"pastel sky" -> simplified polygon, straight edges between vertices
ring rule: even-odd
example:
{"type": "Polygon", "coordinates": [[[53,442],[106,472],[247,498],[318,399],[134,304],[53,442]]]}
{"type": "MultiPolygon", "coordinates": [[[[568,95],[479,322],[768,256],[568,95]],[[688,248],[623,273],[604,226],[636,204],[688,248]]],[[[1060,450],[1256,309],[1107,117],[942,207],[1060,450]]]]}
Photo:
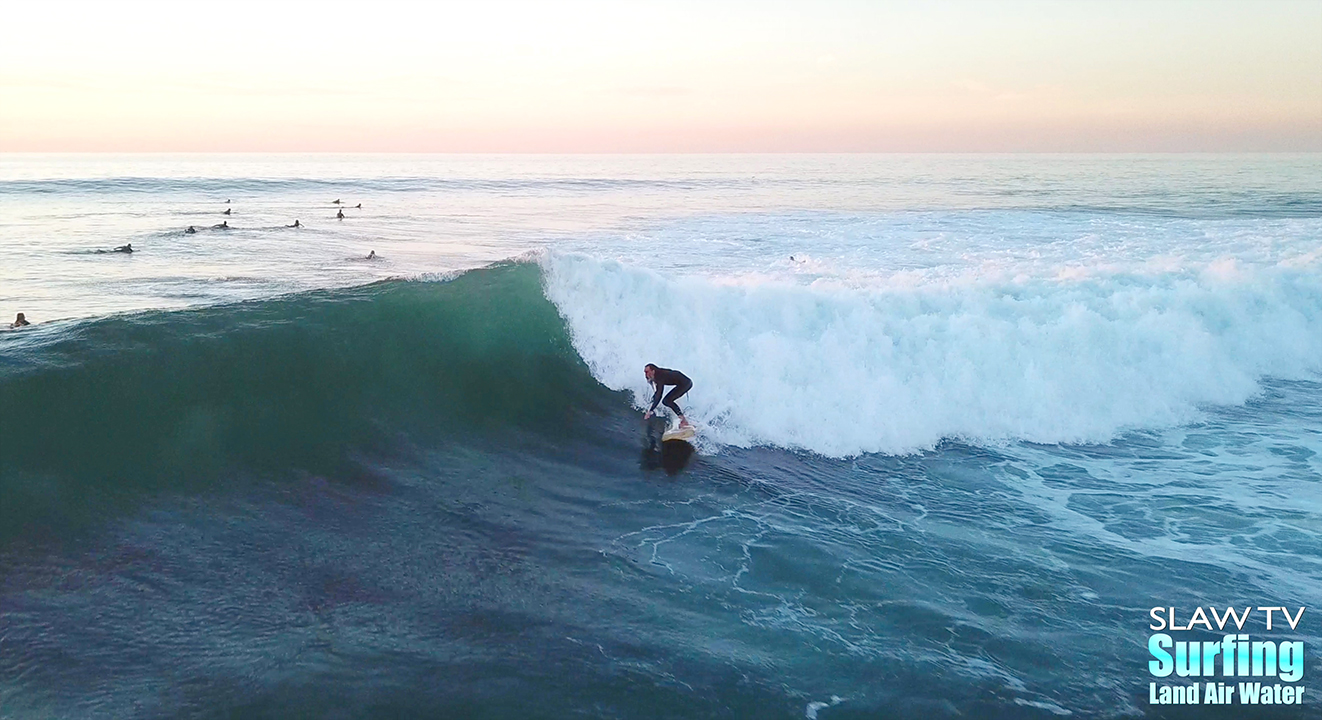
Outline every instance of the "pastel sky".
{"type": "Polygon", "coordinates": [[[207,3],[6,3],[0,25],[0,151],[657,152],[1322,151],[1322,0],[1031,2],[641,2],[230,2],[207,3]]]}

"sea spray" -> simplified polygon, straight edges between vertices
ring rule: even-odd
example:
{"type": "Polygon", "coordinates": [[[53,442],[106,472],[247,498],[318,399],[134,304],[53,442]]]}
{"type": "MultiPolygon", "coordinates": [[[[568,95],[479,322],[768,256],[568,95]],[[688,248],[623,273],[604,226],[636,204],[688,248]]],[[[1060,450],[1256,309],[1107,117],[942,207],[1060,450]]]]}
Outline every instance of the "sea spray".
{"type": "Polygon", "coordinates": [[[980,283],[878,286],[869,289],[770,282],[734,285],[697,277],[674,276],[581,255],[549,253],[542,258],[547,293],[567,322],[576,349],[600,381],[610,388],[633,391],[640,405],[647,393],[640,369],[648,362],[681,369],[696,381],[687,403],[709,440],[741,446],[770,445],[841,457],[871,452],[904,453],[929,448],[947,437],[986,444],[1017,440],[1046,443],[1104,443],[1125,430],[1171,426],[1196,419],[1200,406],[1242,403],[1257,391],[1261,377],[1302,378],[1322,359],[1322,283],[1314,273],[1291,267],[1240,268],[1230,261],[1165,273],[1083,274],[980,283]]]}

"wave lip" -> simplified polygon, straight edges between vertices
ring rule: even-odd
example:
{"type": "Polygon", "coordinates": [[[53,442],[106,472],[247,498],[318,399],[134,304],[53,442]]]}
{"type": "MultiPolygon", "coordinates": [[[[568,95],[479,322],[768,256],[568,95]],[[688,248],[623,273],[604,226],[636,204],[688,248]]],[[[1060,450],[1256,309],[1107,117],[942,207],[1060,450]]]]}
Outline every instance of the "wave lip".
{"type": "Polygon", "coordinates": [[[641,371],[647,361],[683,370],[696,382],[685,403],[713,441],[741,446],[770,445],[842,457],[872,452],[905,453],[931,448],[947,437],[985,444],[1021,440],[1044,443],[1105,443],[1126,430],[1177,425],[1196,419],[1203,404],[1240,404],[1258,391],[1261,377],[1299,378],[1316,369],[1322,353],[1322,285],[1313,273],[1286,267],[1245,270],[1221,264],[1151,276],[1123,274],[944,284],[849,289],[768,283],[748,285],[725,284],[698,278],[667,278],[647,270],[572,254],[548,254],[542,259],[547,293],[567,322],[574,345],[597,379],[612,389],[632,391],[639,405],[651,399],[641,371]]]}

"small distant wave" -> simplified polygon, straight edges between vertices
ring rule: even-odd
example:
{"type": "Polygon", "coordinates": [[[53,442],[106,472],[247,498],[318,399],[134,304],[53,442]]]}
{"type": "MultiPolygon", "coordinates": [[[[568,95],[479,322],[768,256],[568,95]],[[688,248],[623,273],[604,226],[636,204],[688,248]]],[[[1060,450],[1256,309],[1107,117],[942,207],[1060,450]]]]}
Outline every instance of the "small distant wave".
{"type": "Polygon", "coordinates": [[[1270,219],[1309,218],[1322,218],[1322,197],[1316,193],[1220,192],[1188,193],[1178,196],[1136,196],[1128,200],[1104,204],[1082,203],[1039,205],[1028,204],[1025,209],[1066,212],[1100,216],[1115,215],[1169,217],[1246,217],[1270,219]]]}
{"type": "Polygon", "coordinates": [[[67,194],[88,195],[125,193],[136,194],[181,193],[233,197],[245,194],[262,195],[303,192],[325,192],[328,196],[358,192],[476,191],[585,192],[652,187],[682,190],[693,190],[742,184],[735,180],[723,179],[687,180],[665,179],[591,178],[452,179],[428,177],[375,177],[322,179],[312,178],[236,178],[190,177],[177,178],[124,176],[107,178],[65,178],[0,181],[0,195],[49,194],[67,194]]]}

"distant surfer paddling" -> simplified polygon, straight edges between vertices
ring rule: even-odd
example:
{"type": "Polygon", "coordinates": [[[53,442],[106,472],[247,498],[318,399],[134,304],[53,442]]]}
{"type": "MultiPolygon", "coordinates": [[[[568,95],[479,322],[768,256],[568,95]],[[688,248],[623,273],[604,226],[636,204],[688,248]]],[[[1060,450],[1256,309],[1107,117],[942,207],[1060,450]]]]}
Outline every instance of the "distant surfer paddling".
{"type": "Polygon", "coordinates": [[[644,419],[649,419],[657,407],[659,403],[663,404],[674,412],[680,419],[680,428],[690,427],[689,422],[675,401],[689,391],[692,387],[692,380],[679,371],[659,367],[650,363],[645,366],[645,377],[655,388],[654,397],[648,411],[644,414],[644,419]],[[663,391],[666,386],[674,386],[672,390],[663,397],[663,391]]]}

